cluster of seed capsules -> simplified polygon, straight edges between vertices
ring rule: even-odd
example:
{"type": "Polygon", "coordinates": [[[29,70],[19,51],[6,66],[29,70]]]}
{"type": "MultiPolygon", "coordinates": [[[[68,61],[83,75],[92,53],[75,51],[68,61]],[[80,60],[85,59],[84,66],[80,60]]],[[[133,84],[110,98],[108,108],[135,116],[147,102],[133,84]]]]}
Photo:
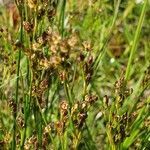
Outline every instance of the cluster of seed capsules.
{"type": "MultiPolygon", "coordinates": [[[[59,109],[60,114],[59,116],[59,120],[48,124],[43,128],[43,132],[42,137],[43,135],[42,142],[42,147],[43,149],[47,147],[44,147],[49,144],[52,139],[50,139],[56,136],[56,135],[61,136],[62,136],[70,125],[72,123],[75,129],[75,130],[79,130],[84,127],[86,120],[88,116],[88,109],[97,101],[98,97],[95,95],[86,95],[83,101],[79,101],[75,103],[71,108],[68,103],[64,100],[60,102],[59,109]]],[[[34,147],[35,149],[38,145],[38,143],[37,136],[33,134],[30,138],[26,139],[26,141],[24,147],[26,150],[34,147]]]]}

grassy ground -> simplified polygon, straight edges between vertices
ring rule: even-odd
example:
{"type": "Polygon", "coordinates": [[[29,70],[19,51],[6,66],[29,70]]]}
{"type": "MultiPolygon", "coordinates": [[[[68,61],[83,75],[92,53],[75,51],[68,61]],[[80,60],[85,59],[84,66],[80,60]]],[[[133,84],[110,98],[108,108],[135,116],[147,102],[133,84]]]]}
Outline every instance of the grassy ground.
{"type": "Polygon", "coordinates": [[[150,33],[150,1],[146,0],[142,2],[138,3],[133,0],[115,0],[111,1],[105,0],[64,0],[60,1],[54,0],[32,0],[22,1],[16,0],[14,5],[0,6],[0,110],[0,150],[14,149],[33,149],[42,150],[59,149],[66,150],[70,149],[109,150],[133,150],[137,149],[142,150],[150,150],[150,33]]]}

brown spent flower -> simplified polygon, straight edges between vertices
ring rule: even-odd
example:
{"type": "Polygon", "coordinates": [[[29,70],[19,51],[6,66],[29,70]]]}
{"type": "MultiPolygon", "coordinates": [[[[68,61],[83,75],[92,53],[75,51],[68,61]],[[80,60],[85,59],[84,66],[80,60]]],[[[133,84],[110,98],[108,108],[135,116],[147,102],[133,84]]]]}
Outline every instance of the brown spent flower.
{"type": "Polygon", "coordinates": [[[10,99],[8,102],[9,107],[12,108],[13,113],[16,113],[17,111],[17,105],[14,100],[10,99]]]}
{"type": "Polygon", "coordinates": [[[41,20],[44,15],[45,15],[45,11],[47,11],[43,8],[45,7],[39,6],[38,5],[38,10],[37,19],[40,20],[41,20]]]}
{"type": "Polygon", "coordinates": [[[61,135],[62,135],[62,134],[64,131],[64,123],[62,121],[58,121],[55,123],[55,127],[56,129],[58,134],[61,135]]]}
{"type": "Polygon", "coordinates": [[[25,31],[28,33],[32,32],[34,27],[33,24],[28,21],[24,21],[23,24],[25,31]]]}
{"type": "Polygon", "coordinates": [[[61,83],[65,83],[64,82],[66,79],[66,71],[63,71],[59,73],[59,76],[61,83]]]}
{"type": "Polygon", "coordinates": [[[52,67],[57,68],[58,66],[61,62],[61,58],[58,56],[53,56],[50,58],[50,62],[52,66],[52,67]]]}
{"type": "Polygon", "coordinates": [[[103,99],[104,108],[106,108],[104,109],[108,108],[109,104],[109,99],[107,95],[105,95],[103,99]]]}
{"type": "Polygon", "coordinates": [[[90,41],[84,41],[82,44],[85,50],[87,51],[91,51],[92,50],[91,43],[90,41]]]}
{"type": "Polygon", "coordinates": [[[72,117],[75,113],[76,112],[79,110],[79,102],[78,102],[76,103],[75,103],[71,109],[71,115],[72,117]]]}
{"type": "Polygon", "coordinates": [[[79,128],[82,128],[83,124],[84,124],[87,117],[87,113],[85,112],[83,113],[78,113],[77,118],[78,118],[78,122],[76,126],[79,128]]]}
{"type": "Polygon", "coordinates": [[[96,100],[97,102],[98,97],[95,95],[86,95],[85,97],[85,101],[90,104],[93,104],[96,100]]]}
{"type": "Polygon", "coordinates": [[[45,58],[46,59],[41,59],[39,63],[40,66],[44,69],[48,69],[50,66],[50,62],[45,58]]]}
{"type": "Polygon", "coordinates": [[[56,14],[56,9],[53,7],[52,7],[48,9],[47,13],[47,17],[49,20],[50,21],[56,14]]]}
{"type": "Polygon", "coordinates": [[[60,112],[62,116],[62,117],[67,115],[68,111],[68,104],[65,100],[61,102],[59,108],[60,108],[60,112]]]}
{"type": "Polygon", "coordinates": [[[46,134],[51,132],[51,124],[48,124],[44,129],[43,133],[46,134]]]}
{"type": "Polygon", "coordinates": [[[30,147],[34,145],[34,148],[36,146],[38,141],[37,142],[37,137],[34,135],[33,134],[30,138],[26,139],[24,146],[24,149],[26,150],[30,150],[32,148],[30,147]]]}
{"type": "Polygon", "coordinates": [[[24,126],[24,121],[22,117],[20,116],[18,116],[16,120],[17,120],[17,125],[18,123],[19,127],[23,128],[24,126]]]}

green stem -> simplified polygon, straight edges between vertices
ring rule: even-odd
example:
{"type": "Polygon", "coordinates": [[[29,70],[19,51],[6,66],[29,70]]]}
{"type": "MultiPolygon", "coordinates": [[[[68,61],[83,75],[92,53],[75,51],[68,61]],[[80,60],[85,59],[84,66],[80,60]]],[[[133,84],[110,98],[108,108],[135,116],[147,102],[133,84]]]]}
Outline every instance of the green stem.
{"type": "Polygon", "coordinates": [[[69,86],[70,85],[66,82],[68,81],[64,81],[64,88],[66,96],[70,106],[72,106],[73,101],[72,100],[71,92],[69,86]]]}
{"type": "Polygon", "coordinates": [[[142,11],[140,16],[137,28],[135,34],[132,47],[131,48],[130,56],[128,62],[126,71],[125,75],[125,79],[128,80],[130,79],[130,75],[131,65],[133,61],[134,55],[137,47],[140,34],[142,28],[143,20],[144,22],[144,17],[146,12],[146,8],[148,0],[145,0],[144,3],[143,8],[142,6],[142,11]]]}
{"type": "Polygon", "coordinates": [[[94,64],[93,65],[95,72],[94,74],[96,74],[100,61],[103,56],[104,56],[105,52],[105,48],[108,42],[110,41],[113,30],[115,25],[119,10],[119,8],[121,0],[118,0],[116,6],[113,19],[111,25],[110,29],[109,30],[107,35],[106,36],[106,41],[105,39],[104,43],[98,52],[97,52],[94,64]]]}
{"type": "Polygon", "coordinates": [[[60,25],[61,23],[61,34],[63,38],[64,35],[64,24],[65,14],[66,0],[63,0],[60,14],[59,23],[60,25]]]}
{"type": "MultiPolygon", "coordinates": [[[[13,117],[14,121],[13,128],[13,137],[12,146],[12,150],[15,150],[16,148],[16,123],[17,111],[18,97],[19,92],[18,94],[19,90],[19,75],[20,67],[21,53],[21,47],[19,50],[18,60],[17,67],[17,72],[16,87],[15,101],[16,107],[16,112],[14,112],[13,117]]],[[[22,14],[23,10],[22,5],[19,5],[19,11],[21,16],[20,31],[20,42],[23,43],[23,18],[22,14]]]]}
{"type": "MultiPolygon", "coordinates": [[[[26,109],[25,102],[26,102],[25,91],[24,85],[22,72],[20,70],[21,78],[21,83],[23,95],[24,108],[24,112],[25,116],[26,116],[26,110],[25,107],[26,109]]],[[[23,149],[24,144],[26,135],[26,117],[25,118],[25,128],[23,128],[23,131],[21,133],[21,138],[20,145],[20,149],[23,149]]]]}

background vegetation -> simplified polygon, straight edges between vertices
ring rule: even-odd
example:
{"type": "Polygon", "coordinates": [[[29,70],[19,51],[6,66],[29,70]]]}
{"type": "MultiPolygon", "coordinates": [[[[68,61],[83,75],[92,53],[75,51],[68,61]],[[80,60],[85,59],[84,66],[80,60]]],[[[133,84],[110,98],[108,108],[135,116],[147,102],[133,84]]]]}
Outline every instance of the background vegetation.
{"type": "Polygon", "coordinates": [[[150,2],[147,0],[140,1],[130,0],[67,0],[25,0],[15,0],[15,3],[8,2],[0,6],[0,149],[4,150],[11,149],[43,149],[60,149],[64,150],[71,149],[108,150],[106,149],[119,150],[131,149],[150,150],[150,33],[150,2]]]}

